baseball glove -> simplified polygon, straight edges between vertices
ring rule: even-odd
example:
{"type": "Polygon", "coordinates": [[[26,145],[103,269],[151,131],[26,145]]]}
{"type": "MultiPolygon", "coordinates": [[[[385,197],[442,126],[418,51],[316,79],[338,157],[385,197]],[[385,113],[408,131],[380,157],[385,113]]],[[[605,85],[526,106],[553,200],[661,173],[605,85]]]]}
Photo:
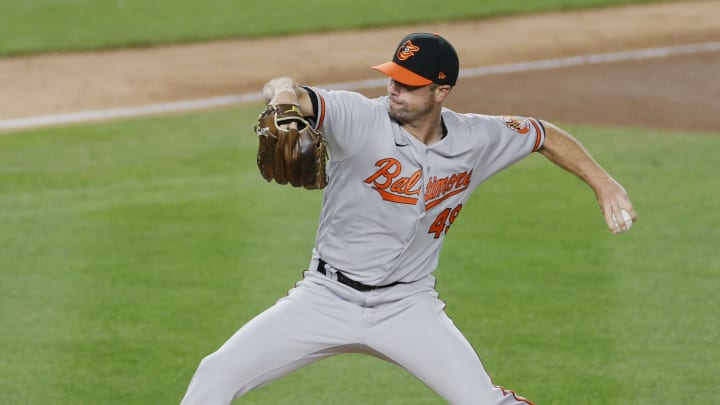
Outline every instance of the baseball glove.
{"type": "Polygon", "coordinates": [[[273,180],[282,185],[289,183],[293,186],[309,189],[322,189],[327,185],[326,168],[327,149],[325,143],[320,132],[314,129],[302,115],[298,106],[293,104],[268,105],[259,115],[255,131],[259,138],[259,147],[257,157],[257,163],[262,177],[269,181],[273,180]],[[287,125],[294,122],[298,126],[294,128],[287,125]]]}

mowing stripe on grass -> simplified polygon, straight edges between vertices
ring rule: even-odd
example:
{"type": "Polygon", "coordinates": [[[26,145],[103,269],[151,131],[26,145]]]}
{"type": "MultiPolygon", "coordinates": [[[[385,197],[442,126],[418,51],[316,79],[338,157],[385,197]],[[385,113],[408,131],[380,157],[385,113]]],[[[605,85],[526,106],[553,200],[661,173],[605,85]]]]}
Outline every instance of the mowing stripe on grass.
{"type": "MultiPolygon", "coordinates": [[[[262,100],[262,92],[244,94],[139,106],[62,114],[0,120],[0,131],[14,130],[34,127],[76,123],[185,111],[206,109],[262,100]]],[[[720,42],[707,42],[704,43],[642,49],[627,51],[531,61],[463,69],[459,72],[461,77],[471,77],[554,69],[567,67],[634,60],[640,60],[699,53],[720,51],[720,42]]],[[[329,89],[359,90],[386,86],[387,78],[375,79],[328,84],[317,86],[329,89]]]]}

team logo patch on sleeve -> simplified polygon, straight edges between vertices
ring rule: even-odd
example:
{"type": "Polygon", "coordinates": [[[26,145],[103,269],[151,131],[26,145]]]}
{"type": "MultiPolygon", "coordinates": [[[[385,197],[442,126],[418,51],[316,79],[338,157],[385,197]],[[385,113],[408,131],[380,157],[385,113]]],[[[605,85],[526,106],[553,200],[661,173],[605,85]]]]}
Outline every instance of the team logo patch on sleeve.
{"type": "Polygon", "coordinates": [[[502,119],[505,126],[514,131],[520,134],[525,134],[529,132],[530,128],[530,124],[529,119],[524,117],[510,116],[503,116],[502,119]]]}

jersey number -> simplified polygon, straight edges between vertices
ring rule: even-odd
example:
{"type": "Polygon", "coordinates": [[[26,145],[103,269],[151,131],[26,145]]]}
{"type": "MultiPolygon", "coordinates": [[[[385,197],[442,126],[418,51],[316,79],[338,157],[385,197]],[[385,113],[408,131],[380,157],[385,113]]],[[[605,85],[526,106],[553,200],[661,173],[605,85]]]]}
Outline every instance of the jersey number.
{"type": "Polygon", "coordinates": [[[455,220],[459,213],[462,208],[462,203],[453,208],[447,208],[440,213],[436,218],[430,227],[428,233],[433,234],[435,239],[438,239],[443,233],[447,233],[450,227],[455,220]]]}

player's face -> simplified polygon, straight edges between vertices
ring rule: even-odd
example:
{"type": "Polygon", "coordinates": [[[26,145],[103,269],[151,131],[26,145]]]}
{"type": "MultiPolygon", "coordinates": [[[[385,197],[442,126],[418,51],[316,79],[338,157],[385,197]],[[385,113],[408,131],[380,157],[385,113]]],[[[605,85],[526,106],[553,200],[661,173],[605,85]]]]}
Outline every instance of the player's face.
{"type": "Polygon", "coordinates": [[[388,95],[390,100],[389,109],[389,113],[392,118],[401,124],[413,122],[423,118],[433,111],[436,103],[434,89],[437,87],[432,85],[420,86],[408,86],[390,79],[388,86],[388,95]]]}
{"type": "Polygon", "coordinates": [[[405,124],[418,121],[423,119],[435,111],[439,111],[440,106],[450,90],[451,86],[440,86],[433,84],[422,86],[408,86],[390,79],[388,84],[389,108],[389,113],[392,118],[401,124],[405,124]]]}

